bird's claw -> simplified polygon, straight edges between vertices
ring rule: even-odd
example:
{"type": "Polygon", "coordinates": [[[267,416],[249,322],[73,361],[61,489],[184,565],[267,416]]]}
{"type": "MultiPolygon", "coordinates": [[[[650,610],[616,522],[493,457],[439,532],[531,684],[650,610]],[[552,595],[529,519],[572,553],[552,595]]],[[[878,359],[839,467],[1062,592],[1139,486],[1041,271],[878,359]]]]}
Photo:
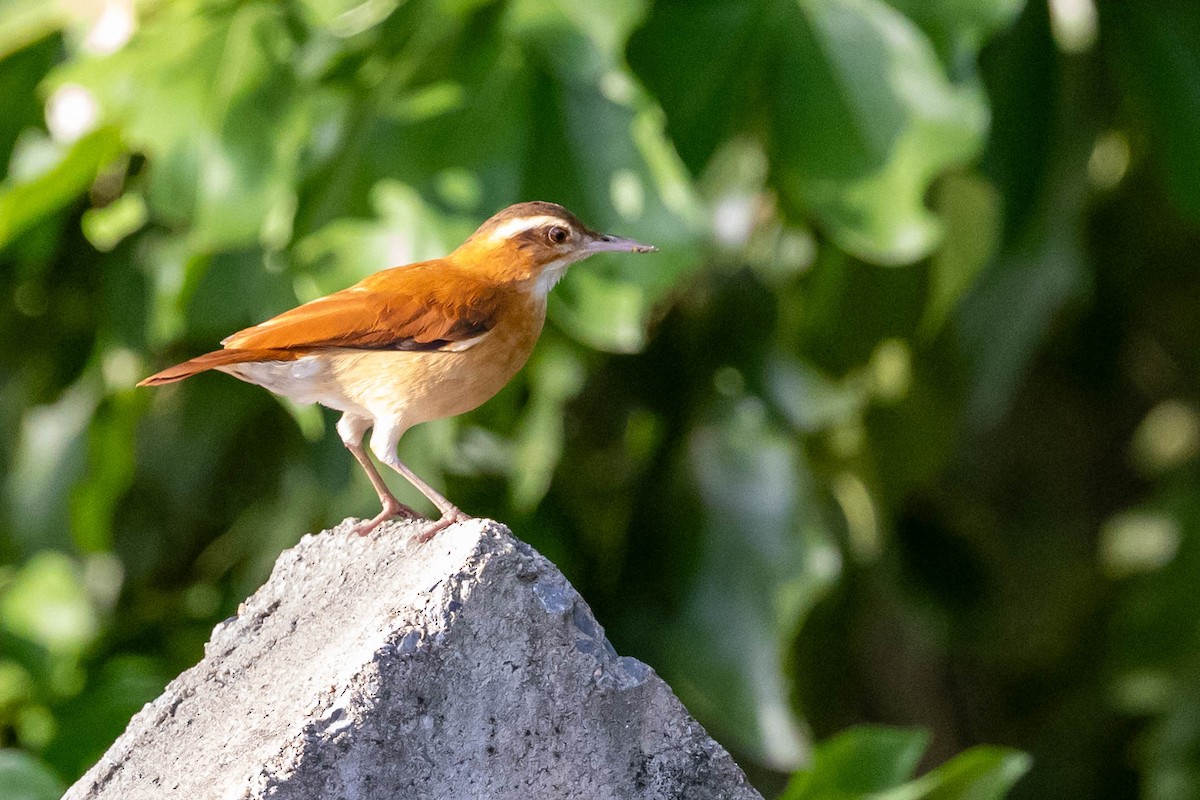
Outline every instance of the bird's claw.
{"type": "Polygon", "coordinates": [[[421,544],[427,543],[437,534],[451,525],[473,519],[460,510],[452,507],[448,510],[437,520],[431,522],[415,537],[417,542],[421,544]]]}
{"type": "Polygon", "coordinates": [[[388,520],[397,518],[407,522],[411,522],[426,519],[410,507],[394,500],[391,503],[386,503],[380,513],[372,519],[359,522],[352,530],[356,535],[365,536],[374,531],[379,525],[388,520]]]}

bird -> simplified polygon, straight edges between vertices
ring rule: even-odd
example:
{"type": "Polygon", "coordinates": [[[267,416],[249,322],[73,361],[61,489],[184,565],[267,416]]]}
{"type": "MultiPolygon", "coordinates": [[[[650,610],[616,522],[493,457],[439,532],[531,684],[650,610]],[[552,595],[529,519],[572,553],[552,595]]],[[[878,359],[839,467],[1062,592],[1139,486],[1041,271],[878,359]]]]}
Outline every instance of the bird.
{"type": "Polygon", "coordinates": [[[658,249],[628,238],[595,232],[562,205],[537,201],[513,204],[488,218],[457,248],[444,257],[376,271],[352,286],[303,304],[221,340],[222,347],[148,376],[136,385],[149,387],[173,383],[213,369],[304,404],[316,403],[341,412],[335,431],[365,472],[383,507],[377,516],[357,524],[354,531],[365,536],[391,518],[425,519],[395,498],[362,444],[369,429],[369,448],[380,461],[403,476],[437,508],[440,517],[426,523],[416,538],[423,543],[450,525],[471,518],[399,460],[397,446],[402,435],[415,424],[461,414],[480,406],[506,385],[527,361],[544,325],[548,295],[573,263],[602,252],[649,253],[658,249]]]}

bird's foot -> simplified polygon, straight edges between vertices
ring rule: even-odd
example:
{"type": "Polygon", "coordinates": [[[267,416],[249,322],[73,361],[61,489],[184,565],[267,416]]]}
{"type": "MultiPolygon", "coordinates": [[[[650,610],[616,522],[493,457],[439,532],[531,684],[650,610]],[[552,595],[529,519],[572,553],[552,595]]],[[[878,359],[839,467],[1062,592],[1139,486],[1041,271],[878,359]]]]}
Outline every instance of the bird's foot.
{"type": "Polygon", "coordinates": [[[444,511],[442,516],[426,525],[416,537],[416,541],[422,544],[426,543],[443,530],[451,525],[474,519],[456,507],[452,506],[444,511]]]}
{"type": "Polygon", "coordinates": [[[398,518],[408,521],[423,520],[422,516],[412,508],[393,499],[385,503],[380,513],[370,520],[364,520],[354,527],[353,531],[356,535],[365,536],[371,533],[381,524],[389,519],[398,518]]]}

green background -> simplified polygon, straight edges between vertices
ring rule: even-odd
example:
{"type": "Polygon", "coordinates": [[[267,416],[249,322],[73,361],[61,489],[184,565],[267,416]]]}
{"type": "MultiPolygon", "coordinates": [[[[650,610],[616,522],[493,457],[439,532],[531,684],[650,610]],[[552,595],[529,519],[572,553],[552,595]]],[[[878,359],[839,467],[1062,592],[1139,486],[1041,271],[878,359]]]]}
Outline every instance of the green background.
{"type": "MultiPolygon", "coordinates": [[[[658,244],[658,255],[598,257],[575,267],[553,295],[545,335],[521,376],[476,413],[415,428],[401,442],[401,457],[471,513],[498,518],[560,565],[592,605],[618,650],[652,664],[769,798],[1200,798],[1200,4],[1187,0],[301,0],[52,3],[2,0],[0,21],[0,545],[0,797],[54,798],[101,755],[140,706],[200,657],[211,628],[264,580],[277,554],[305,534],[377,510],[375,496],[323,413],[216,374],[158,391],[132,388],[148,372],[212,348],[222,336],[386,267],[446,253],[494,210],[523,199],[561,201],[594,227],[658,244]]],[[[404,501],[424,503],[392,475],[404,501]]]]}

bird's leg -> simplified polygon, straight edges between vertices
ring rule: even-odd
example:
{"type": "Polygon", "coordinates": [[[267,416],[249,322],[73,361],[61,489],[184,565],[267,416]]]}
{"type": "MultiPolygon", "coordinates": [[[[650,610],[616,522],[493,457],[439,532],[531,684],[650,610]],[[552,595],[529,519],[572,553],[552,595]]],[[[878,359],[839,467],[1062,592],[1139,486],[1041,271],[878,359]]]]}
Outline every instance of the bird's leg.
{"type": "Polygon", "coordinates": [[[397,516],[412,520],[423,519],[416,511],[396,499],[387,486],[362,446],[361,439],[370,422],[364,418],[347,414],[343,415],[337,424],[337,429],[345,446],[362,466],[378,496],[382,506],[381,512],[372,519],[361,522],[355,529],[355,533],[366,536],[383,522],[397,516]]]}
{"type": "Polygon", "coordinates": [[[424,528],[417,538],[419,542],[426,542],[439,532],[452,524],[472,519],[399,460],[396,447],[401,431],[376,424],[371,440],[371,448],[383,463],[391,467],[403,476],[439,509],[441,516],[424,528]]]}
{"type": "Polygon", "coordinates": [[[387,487],[382,478],[360,444],[348,448],[363,467],[378,495],[382,506],[381,512],[371,519],[361,523],[355,528],[355,532],[362,537],[370,533],[383,522],[394,517],[400,517],[410,520],[420,520],[425,519],[417,511],[397,500],[387,487]]]}
{"type": "Polygon", "coordinates": [[[441,513],[441,517],[427,525],[417,537],[419,542],[426,542],[439,532],[454,523],[465,521],[471,518],[418,476],[397,458],[387,463],[402,475],[433,503],[441,513]]]}

